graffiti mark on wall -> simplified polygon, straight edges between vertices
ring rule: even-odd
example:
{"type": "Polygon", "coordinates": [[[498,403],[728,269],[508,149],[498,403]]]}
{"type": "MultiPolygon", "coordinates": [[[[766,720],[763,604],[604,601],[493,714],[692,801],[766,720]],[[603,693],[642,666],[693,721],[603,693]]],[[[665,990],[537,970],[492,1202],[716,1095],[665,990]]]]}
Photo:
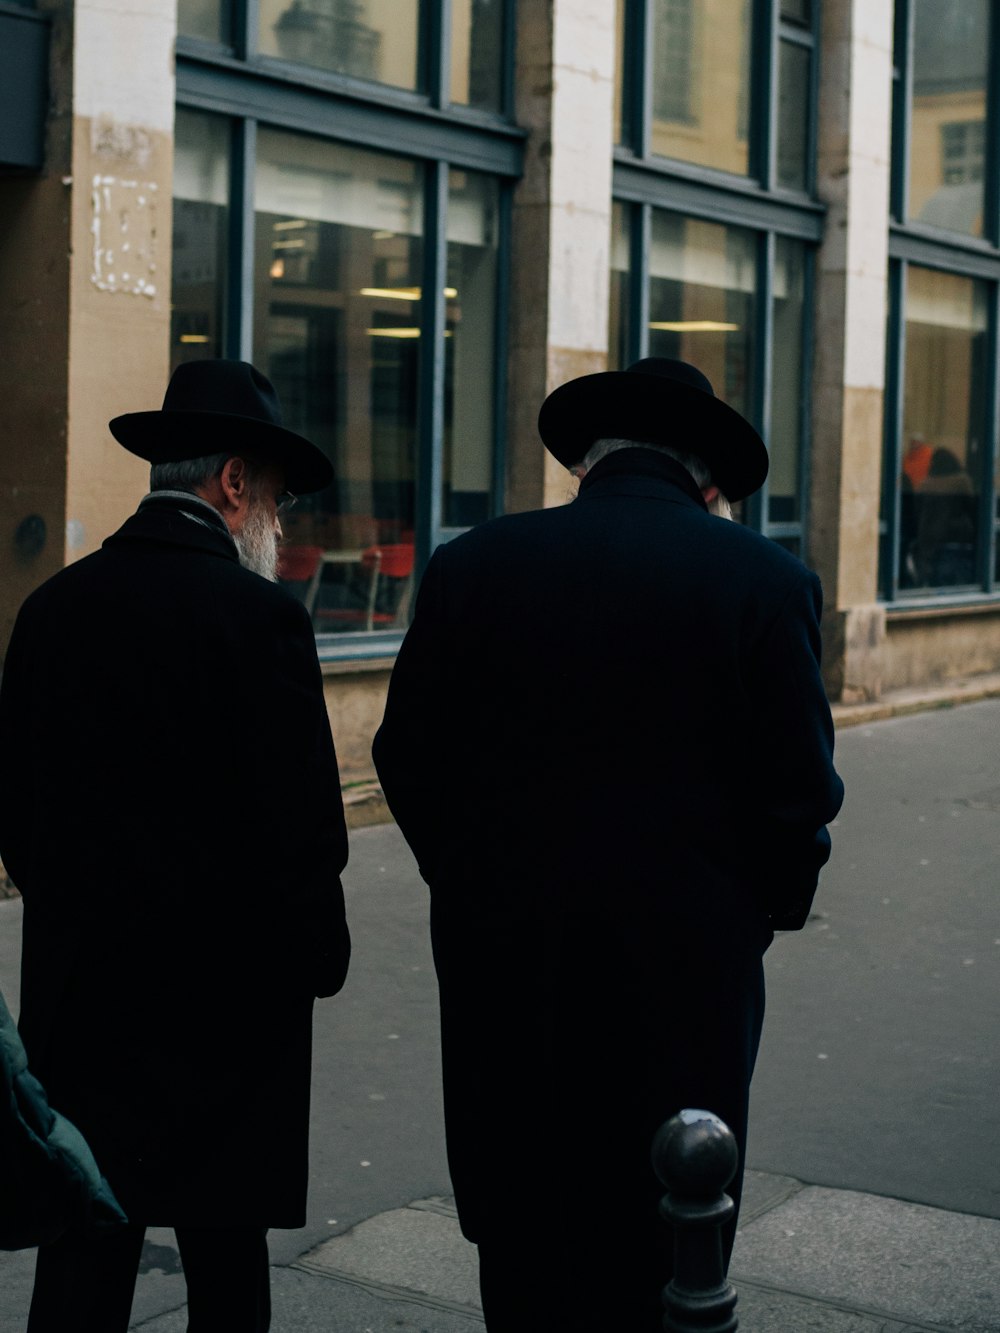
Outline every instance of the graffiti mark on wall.
{"type": "Polygon", "coordinates": [[[99,290],[151,297],[156,296],[157,190],[156,183],[122,179],[107,175],[95,175],[92,184],[92,212],[91,225],[93,266],[90,280],[99,290]]]}

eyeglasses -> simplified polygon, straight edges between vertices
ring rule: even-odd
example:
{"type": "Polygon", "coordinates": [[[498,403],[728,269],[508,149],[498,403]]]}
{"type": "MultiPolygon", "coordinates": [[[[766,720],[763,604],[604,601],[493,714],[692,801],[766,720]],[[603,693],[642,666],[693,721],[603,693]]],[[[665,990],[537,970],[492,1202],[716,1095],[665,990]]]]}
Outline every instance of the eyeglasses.
{"type": "Polygon", "coordinates": [[[276,496],[275,501],[277,515],[285,514],[293,508],[297,501],[297,497],[289,491],[283,491],[276,496]]]}

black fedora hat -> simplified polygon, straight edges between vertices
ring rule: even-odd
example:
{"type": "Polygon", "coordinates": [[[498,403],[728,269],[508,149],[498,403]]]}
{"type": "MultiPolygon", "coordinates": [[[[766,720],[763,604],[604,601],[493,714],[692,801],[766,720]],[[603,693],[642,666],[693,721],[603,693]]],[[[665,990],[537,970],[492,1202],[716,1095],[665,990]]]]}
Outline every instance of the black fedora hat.
{"type": "Polygon", "coordinates": [[[715,396],[711,383],[700,370],[681,360],[651,357],[639,361],[622,371],[601,372],[574,379],[558,387],[545,399],[539,414],[538,429],[545,446],[567,468],[580,461],[594,442],[603,438],[626,439],[666,446],[699,456],[709,466],[715,483],[731,501],[739,500],[756,491],[764,482],[768,469],[768,452],[759,434],[741,415],[715,396]]]}
{"type": "Polygon", "coordinates": [[[119,415],[108,424],[112,434],[127,450],[153,463],[178,462],[232,450],[275,463],[283,469],[285,485],[293,493],[304,494],[323,489],[333,480],[333,465],[316,445],[282,426],[279,397],[268,379],[248,363],[235,360],[211,359],[182,363],[172,374],[161,409],[119,415]]]}

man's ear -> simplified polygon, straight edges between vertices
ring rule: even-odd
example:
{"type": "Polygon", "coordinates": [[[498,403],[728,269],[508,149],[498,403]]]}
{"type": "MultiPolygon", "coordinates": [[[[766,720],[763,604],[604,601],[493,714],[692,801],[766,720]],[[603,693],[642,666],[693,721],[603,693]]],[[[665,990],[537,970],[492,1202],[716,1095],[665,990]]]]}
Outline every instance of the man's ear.
{"type": "Polygon", "coordinates": [[[701,493],[705,501],[706,505],[710,505],[720,494],[720,488],[713,484],[706,487],[701,488],[701,493]]]}
{"type": "Polygon", "coordinates": [[[219,476],[220,485],[226,502],[234,508],[239,508],[248,493],[247,461],[235,455],[227,460],[219,476]]]}

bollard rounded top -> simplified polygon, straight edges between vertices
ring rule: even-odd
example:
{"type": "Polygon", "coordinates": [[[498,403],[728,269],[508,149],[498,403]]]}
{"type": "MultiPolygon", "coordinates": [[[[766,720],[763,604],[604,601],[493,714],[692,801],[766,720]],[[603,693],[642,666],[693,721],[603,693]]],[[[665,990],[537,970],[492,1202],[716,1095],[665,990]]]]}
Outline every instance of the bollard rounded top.
{"type": "Polygon", "coordinates": [[[664,1123],[655,1135],[652,1147],[652,1163],[658,1178],[672,1193],[696,1197],[714,1196],[724,1189],[736,1173],[738,1162],[738,1153],[735,1139],[730,1129],[718,1116],[705,1110],[685,1109],[664,1123]]]}

